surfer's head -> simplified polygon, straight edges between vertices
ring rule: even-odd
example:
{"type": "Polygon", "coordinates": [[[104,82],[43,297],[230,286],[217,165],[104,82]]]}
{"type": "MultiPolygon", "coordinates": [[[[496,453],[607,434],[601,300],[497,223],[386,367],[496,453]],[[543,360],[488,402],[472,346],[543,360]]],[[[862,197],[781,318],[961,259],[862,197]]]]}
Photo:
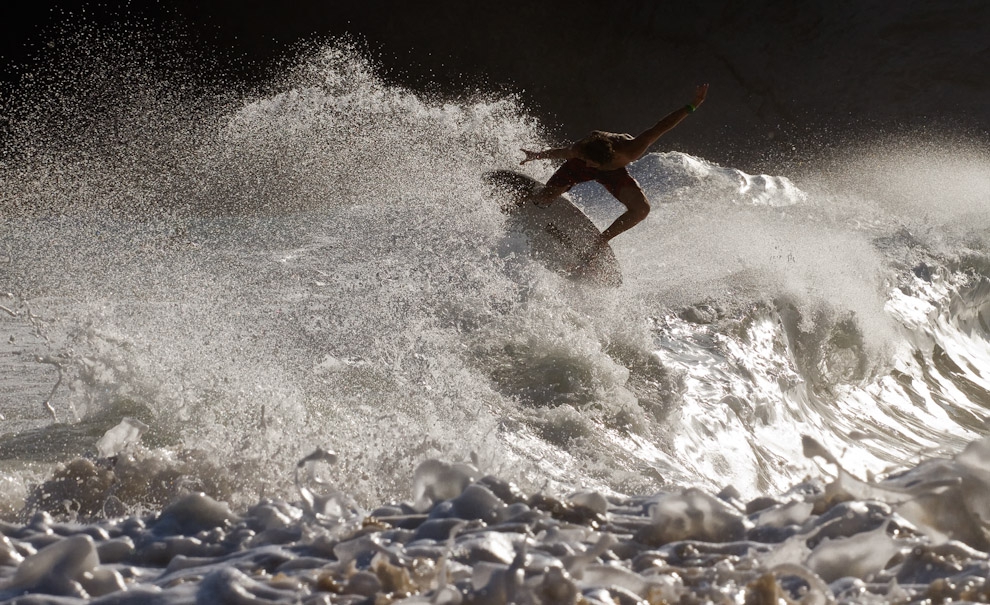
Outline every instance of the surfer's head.
{"type": "Polygon", "coordinates": [[[583,157],[599,165],[604,165],[610,163],[614,157],[614,151],[611,139],[606,136],[604,132],[594,131],[580,142],[580,152],[583,157]]]}

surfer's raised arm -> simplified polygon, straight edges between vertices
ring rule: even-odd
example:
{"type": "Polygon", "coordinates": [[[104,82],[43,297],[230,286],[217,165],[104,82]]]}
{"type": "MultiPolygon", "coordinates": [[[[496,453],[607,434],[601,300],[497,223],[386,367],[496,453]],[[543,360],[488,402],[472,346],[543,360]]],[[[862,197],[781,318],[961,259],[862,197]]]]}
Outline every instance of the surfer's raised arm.
{"type": "Polygon", "coordinates": [[[675,110],[663,118],[653,126],[627,142],[622,142],[616,145],[616,154],[621,155],[623,160],[630,163],[642,157],[653,144],[664,134],[673,128],[703,103],[706,97],[709,84],[697,85],[695,96],[691,103],[675,110]]]}
{"type": "Polygon", "coordinates": [[[565,160],[578,159],[604,169],[615,169],[629,164],[642,157],[659,138],[678,124],[690,113],[694,112],[705,100],[709,84],[697,85],[694,99],[688,104],[673,111],[655,124],[635,137],[595,131],[580,141],[568,146],[537,151],[522,149],[526,157],[519,163],[522,165],[535,160],[565,160]]]}

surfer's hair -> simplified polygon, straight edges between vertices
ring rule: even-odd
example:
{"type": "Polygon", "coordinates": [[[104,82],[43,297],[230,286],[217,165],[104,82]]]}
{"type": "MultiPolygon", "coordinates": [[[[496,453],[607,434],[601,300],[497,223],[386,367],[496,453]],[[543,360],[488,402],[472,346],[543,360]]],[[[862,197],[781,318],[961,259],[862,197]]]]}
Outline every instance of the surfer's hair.
{"type": "Polygon", "coordinates": [[[600,165],[608,164],[614,157],[614,149],[611,140],[602,131],[595,131],[581,141],[581,152],[584,157],[600,165]]]}

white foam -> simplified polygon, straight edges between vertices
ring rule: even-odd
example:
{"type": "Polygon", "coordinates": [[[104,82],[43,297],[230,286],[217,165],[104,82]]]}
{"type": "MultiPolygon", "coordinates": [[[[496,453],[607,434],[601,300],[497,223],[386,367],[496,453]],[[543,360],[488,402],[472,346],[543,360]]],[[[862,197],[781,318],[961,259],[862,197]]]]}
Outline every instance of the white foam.
{"type": "Polygon", "coordinates": [[[99,521],[93,524],[56,524],[50,516],[38,515],[26,526],[3,526],[6,548],[33,554],[10,557],[0,568],[0,597],[67,595],[71,602],[92,597],[170,603],[209,600],[286,603],[391,599],[403,603],[460,603],[555,602],[559,599],[606,603],[624,601],[697,599],[742,601],[771,598],[816,602],[871,603],[891,599],[922,600],[936,594],[948,599],[978,600],[985,594],[990,558],[985,531],[951,535],[935,530],[968,522],[979,528],[990,483],[990,440],[976,441],[955,458],[933,459],[877,483],[848,475],[835,455],[807,438],[808,455],[821,456],[837,469],[837,480],[796,485],[786,495],[743,502],[728,489],[717,498],[697,489],[660,493],[648,498],[608,498],[589,490],[579,499],[596,505],[570,504],[544,494],[524,495],[510,484],[479,472],[473,465],[426,461],[418,474],[416,493],[433,493],[433,500],[420,512],[411,501],[388,503],[376,515],[350,508],[335,514],[306,514],[307,502],[261,502],[240,514],[207,497],[192,494],[173,503],[160,515],[99,521]],[[946,508],[940,500],[967,501],[976,507],[946,508]],[[942,491],[962,487],[962,498],[942,491]]]}

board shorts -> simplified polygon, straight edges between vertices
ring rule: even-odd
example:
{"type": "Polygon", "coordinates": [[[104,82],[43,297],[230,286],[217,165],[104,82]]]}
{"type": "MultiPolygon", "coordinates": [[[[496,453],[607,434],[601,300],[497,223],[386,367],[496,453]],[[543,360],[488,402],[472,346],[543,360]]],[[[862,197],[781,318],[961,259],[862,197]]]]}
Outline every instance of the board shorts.
{"type": "Polygon", "coordinates": [[[593,180],[604,186],[614,197],[618,198],[619,192],[629,186],[639,189],[639,184],[629,173],[626,167],[613,170],[603,170],[592,167],[580,159],[573,158],[566,161],[550,178],[546,183],[547,187],[559,187],[567,191],[577,184],[593,180]]]}

